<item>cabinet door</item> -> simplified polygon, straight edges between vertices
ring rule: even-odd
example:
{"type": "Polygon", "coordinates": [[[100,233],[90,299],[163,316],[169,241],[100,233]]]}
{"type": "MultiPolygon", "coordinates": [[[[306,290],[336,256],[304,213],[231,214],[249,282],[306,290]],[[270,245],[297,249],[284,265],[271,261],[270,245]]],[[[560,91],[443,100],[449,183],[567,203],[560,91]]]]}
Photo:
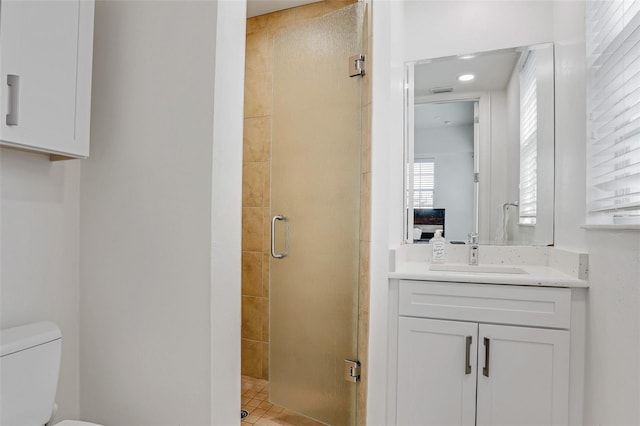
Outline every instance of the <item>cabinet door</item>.
{"type": "Polygon", "coordinates": [[[0,102],[0,138],[3,144],[49,152],[79,156],[88,156],[88,146],[92,44],[93,38],[93,2],[86,0],[3,0],[0,4],[0,61],[2,102],[0,102]],[[7,113],[13,118],[7,120],[7,113]]]}
{"type": "Polygon", "coordinates": [[[477,347],[476,342],[478,325],[474,323],[399,317],[397,412],[397,424],[405,426],[414,425],[475,425],[477,347]]]}
{"type": "Polygon", "coordinates": [[[478,352],[477,425],[503,425],[507,426],[532,425],[568,425],[569,353],[569,331],[491,325],[479,324],[478,352]]]}

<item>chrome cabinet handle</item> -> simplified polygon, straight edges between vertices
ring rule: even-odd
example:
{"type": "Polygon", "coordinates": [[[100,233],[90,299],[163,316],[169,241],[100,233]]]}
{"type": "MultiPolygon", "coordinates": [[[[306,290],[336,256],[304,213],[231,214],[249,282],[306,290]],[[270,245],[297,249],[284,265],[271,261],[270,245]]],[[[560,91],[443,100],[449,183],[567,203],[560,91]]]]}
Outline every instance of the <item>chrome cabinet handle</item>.
{"type": "Polygon", "coordinates": [[[8,98],[8,110],[6,116],[6,125],[18,125],[19,99],[19,82],[20,76],[12,74],[7,74],[8,98]]]}
{"type": "Polygon", "coordinates": [[[465,367],[465,374],[471,374],[471,369],[472,369],[471,365],[470,354],[472,342],[472,336],[466,336],[466,346],[465,367]]]}
{"type": "Polygon", "coordinates": [[[489,377],[489,373],[490,353],[490,339],[485,337],[484,339],[485,353],[485,364],[483,368],[483,374],[485,377],[489,377]]]}
{"type": "Polygon", "coordinates": [[[287,218],[282,215],[276,215],[272,217],[271,226],[271,256],[277,259],[282,259],[288,255],[288,227],[287,218]],[[285,221],[285,251],[282,253],[277,253],[275,245],[275,231],[276,221],[280,221],[285,221]]]}

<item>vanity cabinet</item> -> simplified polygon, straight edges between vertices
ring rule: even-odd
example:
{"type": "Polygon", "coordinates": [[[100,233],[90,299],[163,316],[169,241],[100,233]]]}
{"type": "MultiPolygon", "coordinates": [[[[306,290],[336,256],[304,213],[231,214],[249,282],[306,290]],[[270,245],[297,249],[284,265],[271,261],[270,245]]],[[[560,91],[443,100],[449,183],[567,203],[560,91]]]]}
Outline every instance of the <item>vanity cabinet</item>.
{"type": "Polygon", "coordinates": [[[399,280],[397,291],[397,311],[392,319],[391,335],[395,337],[397,358],[391,357],[395,367],[395,419],[392,423],[399,425],[554,425],[579,424],[581,408],[573,402],[581,400],[581,360],[577,351],[582,341],[579,336],[574,336],[574,388],[570,383],[572,375],[572,332],[571,327],[572,289],[563,288],[399,280]]]}
{"type": "Polygon", "coordinates": [[[94,0],[53,0],[43,1],[1,0],[0,5],[0,142],[3,146],[48,153],[65,157],[86,158],[89,154],[89,141],[94,10],[94,0]]]}

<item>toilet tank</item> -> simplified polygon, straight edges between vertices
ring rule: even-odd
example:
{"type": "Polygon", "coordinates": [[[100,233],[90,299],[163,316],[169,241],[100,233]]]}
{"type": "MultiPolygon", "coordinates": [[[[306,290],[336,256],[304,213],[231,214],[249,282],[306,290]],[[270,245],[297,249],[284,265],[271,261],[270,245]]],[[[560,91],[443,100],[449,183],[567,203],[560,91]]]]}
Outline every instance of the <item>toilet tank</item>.
{"type": "Polygon", "coordinates": [[[0,330],[0,425],[25,426],[40,426],[49,421],[51,417],[56,394],[61,354],[62,335],[60,330],[53,322],[40,322],[22,326],[0,330]]]}

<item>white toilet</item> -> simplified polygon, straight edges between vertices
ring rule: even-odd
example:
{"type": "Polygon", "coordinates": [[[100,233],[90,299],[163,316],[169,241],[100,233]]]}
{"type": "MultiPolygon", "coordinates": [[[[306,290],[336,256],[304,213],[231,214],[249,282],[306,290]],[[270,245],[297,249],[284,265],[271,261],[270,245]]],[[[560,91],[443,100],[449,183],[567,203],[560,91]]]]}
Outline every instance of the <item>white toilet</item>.
{"type": "MultiPolygon", "coordinates": [[[[0,330],[0,426],[43,426],[52,419],[60,365],[62,338],[61,331],[58,326],[50,322],[40,322],[22,326],[0,330]]],[[[100,426],[93,423],[66,420],[56,424],[56,426],[100,426]]]]}

